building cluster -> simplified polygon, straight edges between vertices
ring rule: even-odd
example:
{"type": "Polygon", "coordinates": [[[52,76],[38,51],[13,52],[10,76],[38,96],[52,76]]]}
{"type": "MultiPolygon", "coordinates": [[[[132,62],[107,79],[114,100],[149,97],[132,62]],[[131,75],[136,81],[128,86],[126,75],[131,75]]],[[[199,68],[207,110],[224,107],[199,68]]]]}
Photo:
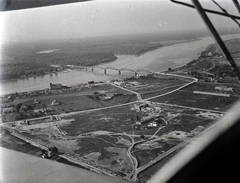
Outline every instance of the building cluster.
{"type": "Polygon", "coordinates": [[[220,52],[216,52],[212,53],[211,51],[202,51],[200,55],[200,56],[205,57],[211,57],[214,56],[221,57],[224,55],[220,52]]]}
{"type": "Polygon", "coordinates": [[[229,92],[233,92],[233,88],[232,87],[224,86],[216,86],[215,89],[217,92],[225,93],[229,92]]]}
{"type": "Polygon", "coordinates": [[[135,127],[138,128],[142,128],[157,127],[162,125],[166,125],[165,121],[161,119],[161,114],[160,116],[161,110],[161,108],[157,106],[152,102],[147,101],[143,101],[143,102],[133,105],[135,106],[131,109],[137,112],[137,118],[135,122],[135,127]]]}
{"type": "Polygon", "coordinates": [[[114,85],[124,87],[125,86],[125,82],[123,81],[114,81],[113,83],[114,85]]]}
{"type": "MultiPolygon", "coordinates": [[[[25,104],[21,103],[15,104],[11,102],[12,103],[6,103],[1,105],[1,114],[0,116],[3,121],[7,120],[8,118],[16,120],[25,119],[31,117],[38,117],[48,115],[50,111],[51,112],[54,110],[46,104],[39,101],[35,99],[32,102],[24,103],[25,104]]],[[[56,100],[55,100],[49,105],[56,105],[58,104],[56,100]]]]}
{"type": "Polygon", "coordinates": [[[94,96],[95,95],[97,99],[104,101],[114,99],[116,96],[121,95],[123,94],[116,93],[118,94],[114,93],[113,93],[105,91],[96,91],[98,92],[94,92],[94,96]]]}
{"type": "MultiPolygon", "coordinates": [[[[139,75],[134,76],[130,78],[121,79],[113,80],[112,79],[111,83],[117,86],[124,87],[141,87],[146,86],[137,81],[136,80],[140,78],[151,79],[153,78],[153,74],[143,75],[137,74],[139,75]]],[[[109,83],[110,83],[110,81],[106,82],[109,83]]]]}
{"type": "Polygon", "coordinates": [[[70,88],[72,87],[65,85],[60,84],[62,83],[57,83],[57,84],[50,83],[50,90],[58,90],[70,88]]]}
{"type": "Polygon", "coordinates": [[[41,152],[41,157],[44,158],[53,158],[53,157],[58,155],[58,149],[55,147],[51,147],[46,150],[43,149],[41,152]]]}
{"type": "Polygon", "coordinates": [[[199,79],[202,79],[206,81],[207,82],[212,82],[216,80],[216,75],[213,74],[209,72],[203,71],[191,71],[187,72],[188,74],[189,75],[190,75],[199,79]]]}
{"type": "Polygon", "coordinates": [[[97,82],[91,81],[87,84],[80,84],[75,86],[71,86],[63,85],[60,83],[55,84],[51,83],[50,84],[50,88],[47,88],[42,90],[38,90],[22,92],[17,92],[10,94],[1,95],[0,97],[1,101],[1,104],[6,103],[12,102],[15,100],[20,99],[18,98],[32,97],[45,95],[54,94],[66,92],[76,91],[80,91],[84,88],[88,88],[94,85],[95,86],[100,85],[105,83],[101,82],[97,82]]]}

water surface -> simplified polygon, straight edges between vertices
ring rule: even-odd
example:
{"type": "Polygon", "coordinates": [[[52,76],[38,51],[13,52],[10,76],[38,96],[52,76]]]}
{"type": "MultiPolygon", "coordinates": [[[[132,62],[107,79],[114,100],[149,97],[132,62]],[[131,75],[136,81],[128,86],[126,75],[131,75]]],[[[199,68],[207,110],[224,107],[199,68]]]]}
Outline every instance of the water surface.
{"type": "MultiPolygon", "coordinates": [[[[173,68],[178,67],[184,65],[192,60],[197,58],[199,53],[205,49],[208,45],[214,43],[213,39],[210,37],[205,37],[193,41],[166,46],[155,50],[149,51],[139,56],[133,55],[117,55],[118,59],[116,61],[108,63],[100,64],[101,67],[115,67],[119,69],[122,68],[129,68],[137,71],[141,69],[148,69],[155,72],[164,71],[168,69],[169,67],[173,68]]],[[[46,75],[33,78],[33,77],[25,79],[20,79],[8,81],[3,81],[1,84],[1,94],[37,90],[48,88],[50,83],[59,83],[69,85],[74,85],[86,83],[89,81],[104,81],[131,76],[135,73],[124,71],[119,76],[118,71],[110,70],[107,71],[107,75],[105,75],[103,70],[99,69],[95,69],[92,73],[90,69],[88,71],[82,70],[74,70],[70,72],[64,72],[46,75]]],[[[235,38],[239,38],[239,35],[228,35],[223,37],[226,39],[235,38]]]]}

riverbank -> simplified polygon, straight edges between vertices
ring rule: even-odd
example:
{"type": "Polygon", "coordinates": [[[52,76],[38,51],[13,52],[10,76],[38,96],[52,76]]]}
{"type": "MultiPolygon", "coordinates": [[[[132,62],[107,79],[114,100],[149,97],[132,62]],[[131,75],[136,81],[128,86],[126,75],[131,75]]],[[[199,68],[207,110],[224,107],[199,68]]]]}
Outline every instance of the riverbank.
{"type": "MultiPolygon", "coordinates": [[[[113,107],[95,106],[91,109],[80,112],[78,107],[88,108],[86,104],[90,104],[89,100],[95,99],[88,96],[98,91],[109,91],[117,93],[116,88],[99,88],[99,85],[95,90],[86,88],[86,92],[81,89],[83,95],[78,91],[74,91],[75,99],[70,100],[71,95],[63,94],[61,90],[56,90],[59,94],[59,100],[57,95],[51,96],[48,100],[34,97],[28,99],[24,97],[22,99],[27,101],[16,100],[17,103],[29,102],[34,106],[38,99],[40,101],[36,106],[47,104],[51,107],[56,107],[58,113],[61,109],[61,115],[62,121],[65,125],[60,126],[60,122],[48,121],[40,122],[50,126],[41,126],[39,121],[33,121],[27,125],[14,123],[8,124],[10,128],[22,132],[23,126],[30,138],[40,139],[52,145],[59,145],[58,149],[62,148],[75,153],[79,156],[83,156],[92,164],[90,165],[100,169],[101,165],[106,167],[105,171],[114,169],[123,173],[123,176],[129,173],[134,167],[137,168],[135,158],[142,157],[142,160],[150,162],[153,155],[160,157],[158,153],[161,151],[162,155],[175,145],[184,139],[186,134],[194,134],[199,128],[199,124],[201,129],[210,121],[216,112],[211,110],[219,106],[220,102],[224,106],[228,105],[229,99],[225,98],[221,100],[215,96],[207,95],[203,98],[195,95],[193,91],[201,91],[203,88],[209,92],[213,91],[219,83],[212,83],[208,87],[204,84],[190,85],[197,80],[190,82],[188,76],[187,84],[180,83],[179,76],[175,75],[172,79],[167,80],[159,76],[159,80],[155,80],[150,76],[143,81],[143,77],[138,78],[137,85],[134,86],[134,81],[125,84],[129,87],[128,91],[138,95],[141,102],[141,94],[145,94],[146,90],[152,92],[155,87],[154,97],[150,95],[144,99],[151,100],[159,103],[153,108],[156,113],[161,112],[162,120],[159,121],[161,126],[157,130],[151,127],[149,129],[139,128],[133,128],[132,124],[139,113],[133,113],[130,103],[118,104],[124,101],[122,97],[120,100],[113,99],[117,102],[113,107]],[[147,144],[139,144],[138,151],[132,151],[133,144],[128,150],[126,155],[126,149],[122,144],[128,145],[149,136],[150,134],[152,138],[157,138],[161,141],[161,136],[170,139],[167,141],[165,140],[161,143],[154,147],[155,140],[150,139],[147,144]],[[67,116],[71,116],[75,122],[68,124],[64,121],[67,116]],[[60,105],[52,106],[51,101],[60,101],[60,105]],[[132,167],[129,163],[129,157],[132,161],[132,167]],[[69,97],[64,99],[63,95],[67,95],[69,97]],[[112,133],[103,133],[104,130],[112,133]],[[125,139],[120,136],[129,136],[125,139]],[[173,105],[179,101],[178,106],[173,105]],[[165,86],[171,82],[171,86],[165,86]],[[116,135],[120,138],[116,141],[116,135]],[[131,116],[135,117],[130,121],[131,116]],[[55,135],[56,133],[58,137],[56,140],[55,135]],[[74,140],[80,137],[79,141],[74,140]],[[73,105],[73,101],[78,103],[73,105]],[[101,140],[99,135],[106,135],[101,137],[101,140]],[[173,137],[178,138],[173,141],[173,137]],[[165,91],[159,91],[165,88],[165,91]],[[185,87],[184,91],[180,90],[185,87]],[[186,86],[191,85],[192,88],[186,86]],[[48,136],[52,133],[52,137],[48,136]],[[73,135],[75,139],[72,141],[73,135]],[[198,123],[191,123],[193,121],[198,123]],[[175,133],[172,133],[174,129],[175,133]],[[171,124],[168,126],[164,125],[171,124]]],[[[83,81],[81,74],[89,74],[89,76],[96,75],[102,80],[102,76],[110,78],[116,77],[118,73],[104,74],[100,67],[99,71],[72,71],[78,73],[77,80],[83,81]]],[[[160,63],[160,62],[155,63],[155,59],[159,59],[155,51],[149,62],[145,65],[140,66],[145,69],[160,63]]],[[[171,50],[172,54],[168,58],[176,57],[174,50],[171,50]]],[[[230,98],[231,102],[240,95],[230,98]]],[[[179,49],[183,48],[183,44],[179,44],[179,49]]],[[[145,107],[149,107],[145,104],[142,109],[143,112],[145,107]]],[[[139,168],[137,172],[141,172],[143,168],[139,168]]],[[[134,70],[138,70],[137,63],[134,70]]],[[[22,112],[27,110],[23,106],[22,112]]],[[[36,109],[28,107],[30,111],[36,109]]],[[[168,74],[159,74],[165,77],[168,74]]],[[[131,62],[131,60],[125,60],[125,62],[131,62]]],[[[126,77],[125,73],[120,77],[126,77]]],[[[129,71],[132,75],[135,72],[129,71]]],[[[180,146],[176,146],[176,151],[180,146]]],[[[154,173],[150,171],[149,175],[154,173]]],[[[98,103],[102,104],[103,100],[98,103]]],[[[155,163],[159,162],[158,158],[155,163]]],[[[138,60],[140,64],[142,60],[138,60]]],[[[234,87],[232,91],[236,91],[234,87]]]]}
{"type": "Polygon", "coordinates": [[[80,53],[75,53],[77,49],[78,45],[71,45],[75,51],[69,50],[65,47],[58,49],[39,51],[28,53],[30,51],[26,49],[22,54],[23,51],[19,51],[16,53],[11,53],[7,52],[3,53],[3,56],[8,58],[2,60],[1,70],[0,81],[4,82],[13,80],[22,79],[27,79],[33,77],[41,77],[45,75],[53,74],[63,72],[67,72],[67,65],[73,65],[85,67],[91,67],[100,64],[109,63],[113,62],[118,59],[116,55],[122,55],[120,54],[140,56],[145,53],[149,51],[155,50],[159,48],[185,42],[194,41],[194,39],[190,40],[173,40],[167,41],[149,42],[145,41],[145,43],[139,42],[141,43],[131,43],[131,41],[128,43],[111,43],[111,44],[103,42],[101,45],[81,47],[80,53]],[[17,61],[14,61],[12,54],[14,54],[19,57],[17,61]],[[24,59],[21,58],[24,53],[25,56],[24,59]],[[31,62],[28,60],[31,59],[31,62]]]}
{"type": "MultiPolygon", "coordinates": [[[[191,61],[197,58],[199,53],[208,47],[209,45],[214,43],[213,37],[204,37],[193,41],[183,42],[175,44],[174,45],[172,41],[170,45],[153,50],[147,52],[139,56],[137,55],[128,55],[122,54],[116,55],[117,59],[113,62],[103,63],[95,66],[107,67],[126,68],[136,70],[142,69],[146,69],[150,70],[154,72],[160,72],[168,70],[168,68],[173,68],[185,65],[191,61]]],[[[132,76],[134,73],[127,71],[122,72],[120,76],[117,71],[112,70],[105,75],[102,69],[99,70],[94,72],[82,70],[74,70],[70,72],[63,72],[51,74],[33,78],[34,77],[29,78],[7,81],[1,81],[1,94],[5,94],[19,92],[38,90],[49,88],[49,83],[60,83],[70,85],[74,85],[86,83],[89,81],[104,81],[121,78],[132,76]]],[[[225,40],[235,38],[239,38],[239,35],[227,35],[223,37],[225,40]]]]}
{"type": "MultiPolygon", "coordinates": [[[[124,55],[117,55],[118,59],[114,62],[105,64],[100,64],[100,66],[105,67],[128,68],[135,70],[142,69],[148,69],[154,72],[164,71],[169,68],[173,68],[182,66],[186,64],[194,59],[198,58],[199,54],[204,50],[210,45],[214,43],[213,37],[204,37],[194,41],[175,44],[157,49],[157,50],[150,51],[140,56],[124,55]]],[[[240,37],[239,35],[227,35],[222,38],[226,40],[240,37]]]]}

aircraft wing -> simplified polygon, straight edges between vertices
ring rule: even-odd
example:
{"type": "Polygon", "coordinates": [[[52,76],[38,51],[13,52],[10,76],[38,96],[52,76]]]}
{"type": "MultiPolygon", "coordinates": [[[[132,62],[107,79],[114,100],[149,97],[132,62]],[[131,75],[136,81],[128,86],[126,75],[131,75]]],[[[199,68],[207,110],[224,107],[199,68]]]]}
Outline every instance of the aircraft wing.
{"type": "Polygon", "coordinates": [[[27,183],[33,183],[31,182],[40,183],[44,182],[55,183],[65,182],[70,183],[78,183],[82,182],[87,183],[128,183],[128,181],[100,174],[83,169],[61,163],[55,161],[42,158],[7,149],[1,147],[0,150],[1,172],[0,170],[1,181],[5,183],[10,182],[27,183]]]}
{"type": "Polygon", "coordinates": [[[82,2],[89,1],[91,0],[0,0],[0,11],[18,10],[32,8],[42,7],[45,6],[57,5],[71,3],[82,2]]]}

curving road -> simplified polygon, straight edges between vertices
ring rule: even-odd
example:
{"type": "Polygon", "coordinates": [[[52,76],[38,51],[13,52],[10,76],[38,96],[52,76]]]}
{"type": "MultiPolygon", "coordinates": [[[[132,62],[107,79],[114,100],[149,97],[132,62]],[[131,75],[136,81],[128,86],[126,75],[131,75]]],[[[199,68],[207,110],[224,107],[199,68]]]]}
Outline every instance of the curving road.
{"type": "MultiPolygon", "coordinates": [[[[134,134],[132,135],[127,134],[123,133],[122,135],[126,135],[130,137],[132,139],[132,143],[130,147],[128,148],[127,153],[128,156],[132,162],[133,168],[133,169],[132,173],[128,175],[127,179],[136,182],[138,174],[145,169],[153,164],[167,156],[169,154],[180,148],[188,143],[188,141],[186,141],[176,146],[155,159],[147,164],[140,167],[138,167],[138,161],[136,157],[135,157],[133,153],[133,149],[135,145],[142,142],[146,141],[148,140],[142,140],[135,142],[134,141],[134,134]]],[[[88,113],[101,110],[110,109],[130,105],[143,100],[140,93],[118,86],[111,83],[110,84],[112,85],[126,91],[136,94],[138,100],[136,101],[118,105],[100,108],[92,109],[88,110],[71,112],[66,114],[66,113],[59,114],[58,116],[62,117],[67,116],[84,113],[88,113]]],[[[118,175],[113,172],[109,172],[104,169],[98,168],[88,164],[80,160],[69,156],[65,154],[61,155],[59,155],[63,158],[68,159],[68,160],[81,165],[90,169],[93,171],[100,173],[106,174],[110,176],[118,177],[118,175]]],[[[194,83],[198,81],[197,79],[192,77],[184,76],[173,74],[158,73],[156,74],[162,75],[166,75],[180,77],[188,79],[191,79],[191,81],[173,90],[160,95],[159,95],[145,99],[145,100],[149,100],[163,96],[173,93],[194,83]]],[[[22,120],[18,120],[20,121],[15,121],[1,124],[2,126],[6,125],[22,122],[22,120]]],[[[50,114],[49,116],[39,117],[40,118],[28,119],[30,120],[34,120],[50,118],[50,114]]],[[[154,134],[149,137],[150,138],[154,137],[162,128],[159,128],[154,134]]],[[[198,109],[196,108],[187,107],[183,106],[178,106],[181,107],[189,108],[194,109],[198,109]]],[[[178,105],[164,104],[165,105],[176,106],[178,105]]],[[[36,144],[34,145],[39,145],[40,147],[40,144],[36,144]]],[[[157,76],[155,75],[155,77],[159,77],[157,76]]],[[[23,138],[23,140],[27,140],[25,139],[23,138]]],[[[209,111],[211,110],[206,110],[209,111]]],[[[35,143],[37,142],[32,142],[35,143]]]]}
{"type": "Polygon", "coordinates": [[[131,93],[136,94],[137,97],[140,102],[142,99],[141,94],[139,93],[128,89],[114,84],[112,83],[108,83],[113,86],[121,89],[127,91],[131,93]]]}

